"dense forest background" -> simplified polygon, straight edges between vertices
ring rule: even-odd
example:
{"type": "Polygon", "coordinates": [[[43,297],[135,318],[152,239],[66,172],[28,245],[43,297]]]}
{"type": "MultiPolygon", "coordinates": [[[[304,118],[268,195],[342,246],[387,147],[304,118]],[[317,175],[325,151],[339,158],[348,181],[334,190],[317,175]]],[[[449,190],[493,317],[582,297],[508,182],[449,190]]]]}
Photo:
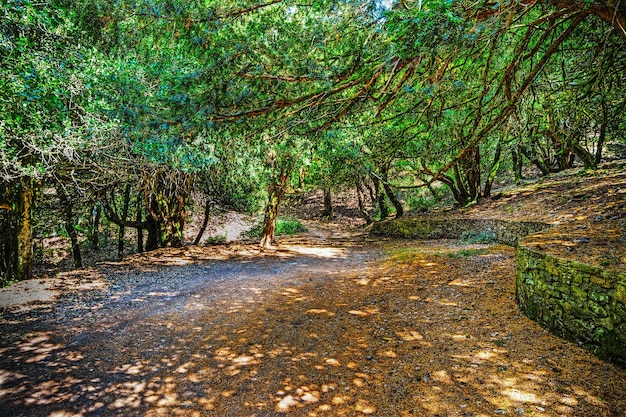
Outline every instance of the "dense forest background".
{"type": "Polygon", "coordinates": [[[427,206],[432,200],[449,194],[462,207],[489,196],[495,180],[521,181],[530,168],[542,176],[578,165],[594,170],[603,159],[626,156],[626,3],[609,0],[556,0],[548,1],[384,0],[207,0],[199,1],[53,0],[47,1],[5,0],[0,7],[0,284],[31,278],[35,259],[34,242],[52,233],[63,233],[71,240],[74,266],[81,266],[81,248],[99,249],[104,220],[118,227],[118,254],[122,257],[128,228],[136,230],[136,251],[182,245],[186,213],[192,202],[205,207],[204,228],[213,207],[222,206],[247,213],[265,209],[261,246],[272,245],[279,206],[286,193],[323,188],[328,198],[333,189],[353,189],[367,222],[427,206]]]}

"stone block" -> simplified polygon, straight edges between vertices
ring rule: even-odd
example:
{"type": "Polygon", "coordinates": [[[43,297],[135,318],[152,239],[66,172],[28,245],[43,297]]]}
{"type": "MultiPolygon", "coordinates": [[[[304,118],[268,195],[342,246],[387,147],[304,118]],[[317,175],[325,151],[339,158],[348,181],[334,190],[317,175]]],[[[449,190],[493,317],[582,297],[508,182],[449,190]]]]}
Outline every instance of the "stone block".
{"type": "Polygon", "coordinates": [[[613,331],[614,327],[614,323],[611,317],[609,316],[610,317],[603,318],[599,320],[598,321],[599,325],[603,328],[609,331],[613,331]]]}
{"type": "Polygon", "coordinates": [[[583,301],[587,299],[587,292],[583,290],[583,289],[576,285],[572,285],[571,288],[571,294],[577,299],[581,301],[583,301]]]}
{"type": "Polygon", "coordinates": [[[590,291],[588,294],[588,298],[594,302],[600,304],[608,304],[609,299],[609,295],[607,293],[600,291],[590,291]]]}
{"type": "Polygon", "coordinates": [[[593,316],[603,318],[608,317],[608,314],[606,308],[596,303],[589,301],[587,306],[588,306],[589,311],[591,312],[593,316]]]}
{"type": "Polygon", "coordinates": [[[593,318],[594,314],[587,306],[587,305],[578,301],[571,304],[571,316],[576,319],[578,319],[573,321],[579,322],[577,321],[583,322],[589,319],[593,318]]]}
{"type": "Polygon", "coordinates": [[[564,283],[560,284],[555,285],[555,287],[562,296],[565,295],[569,295],[571,291],[571,286],[567,285],[564,283]]]}
{"type": "Polygon", "coordinates": [[[603,271],[602,273],[598,274],[590,274],[590,282],[603,288],[608,289],[613,288],[615,284],[615,277],[611,273],[607,271],[603,271]]]}
{"type": "Polygon", "coordinates": [[[546,258],[546,260],[544,266],[544,270],[549,274],[553,276],[557,277],[561,274],[561,270],[559,269],[559,265],[558,261],[554,258],[550,257],[551,258],[546,258]]]}
{"type": "Polygon", "coordinates": [[[626,306],[626,282],[618,282],[615,286],[615,299],[622,304],[626,306]]]}
{"type": "Polygon", "coordinates": [[[616,301],[618,300],[614,300],[610,303],[610,307],[612,312],[615,316],[619,317],[621,322],[625,322],[626,324],[626,305],[622,304],[623,303],[616,301]]]}
{"type": "Polygon", "coordinates": [[[589,274],[596,274],[596,275],[601,273],[601,269],[597,267],[576,261],[570,261],[570,266],[584,273],[589,274]]]}

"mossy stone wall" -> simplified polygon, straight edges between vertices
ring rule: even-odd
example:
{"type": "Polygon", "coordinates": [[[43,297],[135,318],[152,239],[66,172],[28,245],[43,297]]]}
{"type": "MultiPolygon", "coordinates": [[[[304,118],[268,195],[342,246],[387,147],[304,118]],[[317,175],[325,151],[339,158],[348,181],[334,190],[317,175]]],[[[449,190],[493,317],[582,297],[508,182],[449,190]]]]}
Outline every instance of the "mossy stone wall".
{"type": "Polygon", "coordinates": [[[622,366],[626,365],[626,274],[588,265],[572,260],[560,258],[525,247],[522,243],[517,250],[517,268],[516,297],[521,310],[532,319],[543,324],[556,334],[575,342],[581,343],[601,357],[614,361],[622,366]]]}
{"type": "Polygon", "coordinates": [[[467,231],[484,232],[493,232],[496,242],[513,246],[517,246],[520,239],[525,236],[546,229],[549,225],[539,222],[525,222],[491,219],[454,218],[450,219],[434,218],[406,218],[379,222],[373,224],[372,233],[377,235],[393,237],[420,239],[458,239],[467,231]]]}
{"type": "Polygon", "coordinates": [[[536,250],[524,245],[523,238],[548,228],[548,224],[537,222],[522,222],[501,220],[461,218],[454,219],[427,218],[407,218],[375,223],[372,230],[373,234],[392,237],[423,239],[458,239],[467,231],[483,232],[492,231],[497,242],[517,247],[516,297],[521,310],[532,319],[544,325],[557,335],[581,344],[601,357],[626,368],[626,273],[585,264],[572,259],[565,259],[536,250]]]}

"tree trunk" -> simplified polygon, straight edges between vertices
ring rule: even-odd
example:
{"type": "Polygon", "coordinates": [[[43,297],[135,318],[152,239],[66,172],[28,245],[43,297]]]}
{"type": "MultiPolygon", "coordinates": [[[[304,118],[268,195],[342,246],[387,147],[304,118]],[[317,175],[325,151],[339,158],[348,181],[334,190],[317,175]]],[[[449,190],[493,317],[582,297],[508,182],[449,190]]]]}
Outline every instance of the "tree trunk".
{"type": "Polygon", "coordinates": [[[145,247],[146,251],[151,251],[158,248],[160,246],[159,241],[159,234],[157,225],[156,221],[149,214],[146,221],[146,227],[148,234],[145,247]]]}
{"type": "Polygon", "coordinates": [[[166,196],[160,193],[155,193],[148,198],[148,206],[149,216],[153,220],[158,232],[158,243],[159,247],[181,247],[183,244],[183,231],[185,219],[185,210],[186,196],[182,195],[172,196],[166,196]]]}
{"type": "Polygon", "coordinates": [[[198,245],[200,243],[201,239],[207,228],[210,216],[210,212],[212,200],[208,198],[207,199],[205,203],[205,207],[202,225],[193,243],[194,245],[198,245]]]}
{"type": "Polygon", "coordinates": [[[73,205],[71,199],[65,191],[62,185],[58,185],[57,191],[64,215],[64,226],[70,238],[72,249],[74,268],[82,268],[82,259],[76,230],[74,227],[74,215],[72,207],[73,205]]]}
{"type": "Polygon", "coordinates": [[[600,127],[600,132],[598,140],[596,146],[595,153],[594,157],[596,166],[600,164],[602,159],[602,155],[604,144],[606,139],[607,127],[608,122],[609,124],[608,115],[608,109],[604,98],[603,96],[601,101],[602,113],[602,121],[600,127]]]}
{"type": "Polygon", "coordinates": [[[328,218],[332,217],[332,211],[333,211],[331,195],[331,191],[330,187],[326,187],[325,189],[324,187],[324,208],[321,214],[322,217],[326,217],[328,218]]]}
{"type": "Polygon", "coordinates": [[[7,204],[2,204],[0,214],[0,287],[4,286],[11,278],[10,263],[13,252],[14,237],[12,231],[13,228],[12,223],[12,208],[7,204]]]}
{"type": "Polygon", "coordinates": [[[462,171],[462,175],[458,179],[466,188],[470,202],[475,201],[481,197],[481,155],[479,146],[476,146],[469,149],[469,150],[461,160],[460,163],[462,171]]]}
{"type": "Polygon", "coordinates": [[[21,180],[18,186],[16,214],[17,216],[15,253],[12,268],[14,275],[17,280],[24,280],[32,278],[34,258],[33,249],[32,218],[32,213],[37,187],[32,179],[29,178],[21,180]]]}
{"type": "Polygon", "coordinates": [[[394,207],[396,211],[396,218],[400,218],[403,216],[404,212],[402,205],[400,201],[395,194],[391,188],[388,182],[388,173],[389,167],[385,166],[381,173],[382,175],[383,181],[382,181],[385,192],[389,198],[394,207]]]}
{"type": "Polygon", "coordinates": [[[269,188],[269,195],[264,214],[264,222],[260,245],[261,247],[266,248],[270,247],[274,244],[275,238],[275,228],[278,210],[278,207],[280,203],[282,190],[280,190],[280,186],[273,184],[269,188]]]}
{"type": "Polygon", "coordinates": [[[547,165],[543,160],[539,158],[527,148],[521,145],[520,145],[519,149],[524,156],[541,171],[542,175],[545,176],[549,174],[550,170],[547,165]]]}
{"type": "Polygon", "coordinates": [[[271,183],[268,188],[268,201],[265,210],[263,227],[260,244],[261,248],[269,248],[275,243],[275,233],[276,221],[278,213],[278,207],[285,193],[287,181],[291,173],[291,169],[283,168],[275,182],[271,183]]]}
{"type": "Polygon", "coordinates": [[[141,197],[137,195],[136,204],[136,223],[139,225],[136,227],[137,233],[137,253],[144,253],[143,234],[143,227],[139,226],[142,224],[142,212],[141,197]]]}
{"type": "Polygon", "coordinates": [[[124,256],[125,234],[125,229],[130,203],[130,190],[131,192],[130,184],[126,184],[123,197],[123,204],[121,216],[121,221],[119,225],[118,242],[118,259],[122,260],[124,256]]]}
{"type": "Polygon", "coordinates": [[[573,153],[581,159],[586,169],[597,169],[597,164],[593,154],[586,149],[577,141],[573,141],[570,146],[573,153]]]}
{"type": "Polygon", "coordinates": [[[99,230],[102,210],[102,206],[100,201],[93,206],[90,228],[89,240],[91,244],[92,250],[97,251],[99,248],[99,230]]]}
{"type": "Polygon", "coordinates": [[[486,179],[485,184],[482,195],[483,197],[487,198],[491,196],[491,189],[499,168],[502,148],[500,142],[498,142],[492,163],[486,179]]]}
{"type": "Polygon", "coordinates": [[[518,146],[512,149],[512,160],[513,166],[514,180],[515,184],[520,184],[522,179],[522,168],[523,162],[521,153],[518,146]]]}
{"type": "Polygon", "coordinates": [[[395,194],[389,185],[385,182],[383,182],[383,186],[385,190],[386,195],[388,196],[396,211],[396,218],[400,218],[404,215],[404,210],[401,201],[397,198],[395,194]]]}
{"type": "Polygon", "coordinates": [[[357,178],[355,182],[359,211],[363,219],[365,219],[368,225],[372,223],[372,219],[371,219],[365,206],[364,197],[365,191],[362,190],[360,179],[357,178]]]}
{"type": "Polygon", "coordinates": [[[387,204],[385,200],[385,195],[384,188],[380,188],[380,180],[374,176],[372,176],[372,180],[374,185],[376,203],[377,203],[380,213],[380,220],[385,220],[389,216],[389,212],[387,204]]]}

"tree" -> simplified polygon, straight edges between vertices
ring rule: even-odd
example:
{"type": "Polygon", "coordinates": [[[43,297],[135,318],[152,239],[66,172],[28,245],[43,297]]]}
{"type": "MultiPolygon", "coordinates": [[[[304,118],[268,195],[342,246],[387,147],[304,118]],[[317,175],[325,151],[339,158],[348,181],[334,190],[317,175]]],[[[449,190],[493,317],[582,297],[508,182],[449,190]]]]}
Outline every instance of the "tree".
{"type": "Polygon", "coordinates": [[[0,127],[0,175],[3,185],[3,197],[12,210],[5,218],[4,232],[8,234],[3,250],[6,257],[5,280],[31,278],[33,260],[32,239],[32,215],[38,191],[44,179],[49,178],[64,165],[80,161],[102,145],[102,134],[111,127],[93,111],[93,101],[88,87],[98,56],[91,51],[81,48],[76,41],[81,35],[72,23],[70,14],[56,4],[33,3],[25,0],[7,3],[0,7],[0,37],[0,60],[4,63],[0,67],[0,114],[4,115],[0,127]]]}

